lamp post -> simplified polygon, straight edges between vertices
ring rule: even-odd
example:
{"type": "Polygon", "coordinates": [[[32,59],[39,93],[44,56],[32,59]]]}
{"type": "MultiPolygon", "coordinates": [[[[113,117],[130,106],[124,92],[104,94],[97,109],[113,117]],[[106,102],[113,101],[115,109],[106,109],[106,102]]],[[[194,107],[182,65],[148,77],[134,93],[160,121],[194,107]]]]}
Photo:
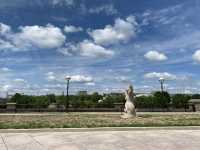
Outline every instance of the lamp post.
{"type": "Polygon", "coordinates": [[[162,94],[164,90],[164,86],[163,86],[165,79],[164,78],[160,78],[159,81],[161,85],[161,90],[162,94]]]}
{"type": "Polygon", "coordinates": [[[72,77],[66,76],[68,77],[65,77],[66,82],[67,80],[67,85],[66,89],[67,93],[66,98],[66,110],[68,110],[69,104],[69,97],[68,99],[69,95],[69,82],[71,78],[72,77]]]}

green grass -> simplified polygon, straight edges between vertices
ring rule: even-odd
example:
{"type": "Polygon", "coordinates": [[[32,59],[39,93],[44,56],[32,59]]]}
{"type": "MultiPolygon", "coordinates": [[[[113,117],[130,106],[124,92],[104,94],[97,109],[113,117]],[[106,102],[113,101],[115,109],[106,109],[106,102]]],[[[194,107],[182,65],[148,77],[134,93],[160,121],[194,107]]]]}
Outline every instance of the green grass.
{"type": "Polygon", "coordinates": [[[26,115],[22,114],[14,115],[0,114],[0,129],[23,129],[46,128],[84,128],[107,127],[154,127],[177,126],[200,126],[200,114],[194,114],[186,113],[188,114],[182,113],[184,114],[178,113],[169,114],[161,113],[151,113],[139,114],[136,118],[128,119],[121,119],[120,114],[92,113],[57,113],[53,114],[38,114],[36,115],[32,114],[26,115]]]}

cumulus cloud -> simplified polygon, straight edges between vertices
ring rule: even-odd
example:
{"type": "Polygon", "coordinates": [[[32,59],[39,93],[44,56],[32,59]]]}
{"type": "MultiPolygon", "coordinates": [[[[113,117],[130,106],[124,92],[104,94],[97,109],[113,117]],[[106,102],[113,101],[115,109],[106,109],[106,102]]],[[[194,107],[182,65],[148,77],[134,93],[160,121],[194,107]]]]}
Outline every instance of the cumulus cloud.
{"type": "Polygon", "coordinates": [[[89,82],[87,83],[86,84],[86,85],[91,86],[93,86],[97,85],[93,82],[89,82]]]}
{"type": "Polygon", "coordinates": [[[68,43],[64,48],[57,50],[60,52],[66,55],[77,54],[82,55],[80,56],[93,57],[100,57],[98,58],[106,57],[110,57],[114,55],[114,52],[112,50],[104,48],[105,47],[96,44],[91,41],[87,40],[85,40],[77,44],[72,44],[68,43]]]}
{"type": "Polygon", "coordinates": [[[92,77],[91,76],[77,75],[71,75],[73,76],[69,76],[71,77],[71,81],[73,82],[82,83],[90,83],[94,81],[92,77]]]}
{"type": "Polygon", "coordinates": [[[0,50],[10,50],[15,51],[19,49],[9,41],[7,41],[0,39],[0,50]]]}
{"type": "Polygon", "coordinates": [[[147,52],[144,56],[146,59],[153,61],[163,61],[168,59],[166,55],[163,53],[161,53],[157,51],[151,51],[147,52]]]}
{"type": "Polygon", "coordinates": [[[193,57],[193,61],[194,59],[195,61],[200,63],[200,50],[196,50],[198,51],[195,51],[192,57],[193,57]]]}
{"type": "Polygon", "coordinates": [[[132,38],[136,36],[137,28],[138,25],[136,21],[134,16],[129,16],[124,20],[120,18],[116,19],[114,25],[108,25],[103,29],[99,29],[93,30],[88,32],[90,36],[94,39],[95,43],[102,45],[107,45],[116,44],[122,42],[127,42],[132,38]]]}
{"type": "Polygon", "coordinates": [[[11,27],[5,24],[1,23],[0,24],[0,35],[4,35],[10,32],[11,31],[11,27]]]}
{"type": "Polygon", "coordinates": [[[92,8],[89,9],[89,13],[95,14],[104,13],[108,15],[114,15],[118,13],[118,10],[112,5],[114,4],[106,4],[108,5],[103,5],[98,7],[92,8]]]}
{"type": "Polygon", "coordinates": [[[0,91],[6,92],[10,91],[8,92],[17,92],[25,90],[29,88],[30,88],[30,86],[26,80],[22,78],[16,78],[15,77],[15,75],[13,74],[8,73],[10,74],[6,74],[6,76],[1,76],[0,87],[0,91]],[[16,79],[11,79],[14,78],[16,79]]]}
{"type": "MultiPolygon", "coordinates": [[[[83,40],[82,42],[76,43],[65,43],[66,39],[65,35],[63,34],[61,29],[57,27],[50,24],[43,26],[33,25],[35,26],[23,26],[19,27],[19,31],[17,32],[13,32],[10,26],[1,23],[0,26],[0,35],[2,35],[2,37],[0,37],[0,50],[23,51],[25,51],[37,49],[53,49],[55,48],[60,52],[66,55],[76,55],[88,57],[96,57],[101,58],[110,57],[114,55],[114,53],[112,50],[105,47],[92,41],[93,40],[83,40]]],[[[126,20],[126,21],[119,19],[116,22],[115,28],[120,31],[125,32],[127,26],[128,27],[133,21],[134,23],[134,18],[130,17],[129,16],[126,20]],[[124,27],[122,26],[126,27],[123,29],[122,28],[124,27]],[[117,29],[117,28],[121,28],[121,29],[117,29]]],[[[69,26],[65,26],[64,31],[68,33],[77,32],[84,30],[80,27],[76,27],[71,25],[69,26]]]]}
{"type": "Polygon", "coordinates": [[[63,74],[57,74],[53,72],[50,72],[46,73],[46,79],[49,81],[57,81],[63,83],[65,79],[65,78],[70,77],[70,79],[71,77],[70,82],[81,83],[93,83],[94,80],[92,76],[88,76],[76,74],[77,75],[71,75],[63,76],[63,74]]]}
{"type": "Polygon", "coordinates": [[[2,67],[0,70],[4,72],[10,72],[12,70],[6,67],[2,67]]]}
{"type": "Polygon", "coordinates": [[[177,76],[173,74],[166,72],[161,73],[159,72],[150,72],[152,73],[148,73],[143,76],[146,78],[150,78],[151,79],[155,78],[156,79],[163,78],[169,80],[173,80],[177,79],[177,76]]]}
{"type": "Polygon", "coordinates": [[[3,85],[0,89],[4,92],[5,92],[9,91],[12,87],[13,86],[6,84],[8,85],[3,85]]]}
{"type": "Polygon", "coordinates": [[[0,50],[5,50],[20,51],[29,50],[33,48],[35,48],[48,49],[61,47],[64,43],[66,38],[64,34],[62,33],[61,29],[50,24],[49,24],[45,26],[40,26],[36,25],[32,26],[23,26],[19,27],[19,32],[13,32],[10,26],[0,23],[0,35],[2,35],[2,37],[0,37],[0,50]]]}
{"type": "Polygon", "coordinates": [[[28,82],[26,80],[21,78],[16,78],[18,79],[14,79],[14,82],[18,84],[24,84],[28,82]]]}
{"type": "Polygon", "coordinates": [[[80,27],[76,27],[71,25],[67,26],[65,26],[64,29],[65,32],[68,33],[79,32],[84,30],[80,27]]]}
{"type": "Polygon", "coordinates": [[[75,2],[74,0],[49,0],[52,1],[52,5],[55,6],[72,6],[76,3],[75,2]]]}
{"type": "Polygon", "coordinates": [[[8,40],[9,36],[12,32],[11,33],[11,28],[10,26],[3,23],[0,23],[0,50],[12,50],[16,49],[15,45],[12,44],[11,41],[8,40]]]}
{"type": "Polygon", "coordinates": [[[119,82],[128,83],[130,83],[130,79],[128,77],[122,76],[118,76],[114,78],[119,82]]]}
{"type": "Polygon", "coordinates": [[[80,51],[82,56],[97,57],[104,57],[111,56],[115,53],[114,52],[101,46],[91,42],[87,40],[84,40],[84,41],[80,43],[79,48],[80,46],[80,51]]]}
{"type": "Polygon", "coordinates": [[[48,72],[46,75],[46,79],[49,81],[55,81],[56,79],[55,73],[53,72],[48,72]]]}
{"type": "Polygon", "coordinates": [[[40,48],[55,48],[59,47],[63,45],[65,41],[65,37],[62,32],[61,29],[52,25],[48,24],[47,26],[36,26],[38,25],[32,26],[28,26],[20,27],[21,32],[14,35],[13,37],[13,41],[15,44],[16,45],[20,46],[22,45],[26,47],[27,46],[34,46],[40,48]]]}
{"type": "MultiPolygon", "coordinates": [[[[19,32],[13,32],[10,26],[4,24],[0,24],[0,33],[3,37],[3,40],[0,36],[0,50],[24,51],[35,49],[51,49],[56,48],[60,52],[66,55],[78,55],[88,57],[110,57],[114,55],[113,51],[107,48],[93,42],[94,41],[87,40],[83,40],[83,41],[76,44],[72,43],[65,43],[66,39],[65,35],[63,34],[61,29],[57,27],[50,24],[43,26],[33,25],[35,26],[22,26],[19,28],[19,32]]],[[[64,30],[68,33],[77,32],[84,30],[80,27],[76,27],[71,25],[72,26],[65,26],[64,30]]],[[[127,20],[131,21],[127,18],[127,20]]],[[[53,79],[52,75],[51,78],[53,79]]]]}

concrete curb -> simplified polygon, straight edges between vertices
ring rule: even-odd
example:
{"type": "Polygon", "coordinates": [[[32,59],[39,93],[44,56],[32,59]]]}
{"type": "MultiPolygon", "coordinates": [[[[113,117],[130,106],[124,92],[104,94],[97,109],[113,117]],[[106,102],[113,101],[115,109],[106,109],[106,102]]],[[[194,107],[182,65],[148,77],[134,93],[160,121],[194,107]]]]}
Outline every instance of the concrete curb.
{"type": "Polygon", "coordinates": [[[33,129],[0,129],[0,133],[30,133],[47,132],[91,132],[100,131],[104,132],[109,131],[143,131],[160,130],[200,130],[200,126],[172,126],[170,127],[110,127],[92,128],[54,128],[50,129],[52,128],[33,129]]]}

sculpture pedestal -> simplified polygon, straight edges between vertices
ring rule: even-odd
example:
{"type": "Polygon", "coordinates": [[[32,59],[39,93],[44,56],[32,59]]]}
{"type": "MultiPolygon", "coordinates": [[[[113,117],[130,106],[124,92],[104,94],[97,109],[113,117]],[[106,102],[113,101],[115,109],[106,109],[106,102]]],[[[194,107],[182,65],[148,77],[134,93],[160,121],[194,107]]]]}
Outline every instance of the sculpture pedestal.
{"type": "Polygon", "coordinates": [[[133,115],[129,115],[125,114],[120,117],[124,119],[134,118],[137,117],[133,115]]]}
{"type": "Polygon", "coordinates": [[[135,118],[136,117],[136,113],[134,114],[129,114],[125,113],[120,117],[125,119],[130,118],[135,118]]]}

